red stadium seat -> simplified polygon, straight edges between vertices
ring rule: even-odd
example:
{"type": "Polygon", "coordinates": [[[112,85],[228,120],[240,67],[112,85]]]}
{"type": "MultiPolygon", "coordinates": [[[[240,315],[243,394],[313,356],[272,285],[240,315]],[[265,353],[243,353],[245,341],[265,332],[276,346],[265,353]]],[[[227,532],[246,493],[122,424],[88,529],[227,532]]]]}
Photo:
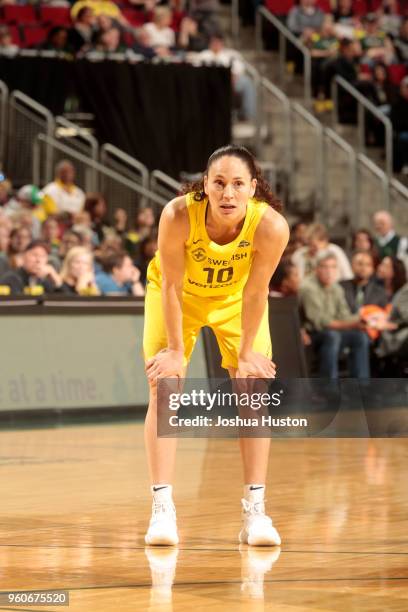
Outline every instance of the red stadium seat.
{"type": "Polygon", "coordinates": [[[388,65],[388,73],[391,83],[395,85],[399,85],[403,78],[406,76],[407,72],[407,67],[403,64],[396,64],[392,65],[388,65]]]}
{"type": "Polygon", "coordinates": [[[4,13],[4,18],[6,22],[11,23],[25,24],[28,23],[34,23],[38,22],[36,13],[34,7],[31,5],[6,5],[3,7],[4,13]]]}
{"type": "Polygon", "coordinates": [[[49,29],[50,28],[40,25],[36,26],[29,26],[25,27],[23,31],[23,35],[24,47],[31,47],[36,46],[44,42],[45,42],[49,29]]]}
{"type": "Polygon", "coordinates": [[[70,9],[65,7],[50,7],[42,6],[41,9],[41,21],[54,25],[59,26],[65,26],[70,27],[72,24],[70,14],[70,9]]]}
{"type": "Polygon", "coordinates": [[[353,5],[353,11],[356,16],[361,16],[367,14],[368,10],[367,4],[366,0],[354,0],[353,5]]]}
{"type": "Polygon", "coordinates": [[[265,7],[272,13],[278,15],[286,15],[294,5],[294,0],[266,0],[265,7]]]}
{"type": "Polygon", "coordinates": [[[10,33],[12,39],[12,43],[16,45],[21,46],[22,41],[21,40],[19,27],[15,25],[7,25],[8,29],[10,33]]]}
{"type": "Polygon", "coordinates": [[[317,5],[323,12],[327,13],[331,13],[332,11],[330,0],[317,0],[317,5]]]}
{"type": "Polygon", "coordinates": [[[145,16],[143,12],[133,8],[123,8],[122,13],[127,20],[128,20],[131,25],[136,26],[142,26],[145,22],[145,16]]]}

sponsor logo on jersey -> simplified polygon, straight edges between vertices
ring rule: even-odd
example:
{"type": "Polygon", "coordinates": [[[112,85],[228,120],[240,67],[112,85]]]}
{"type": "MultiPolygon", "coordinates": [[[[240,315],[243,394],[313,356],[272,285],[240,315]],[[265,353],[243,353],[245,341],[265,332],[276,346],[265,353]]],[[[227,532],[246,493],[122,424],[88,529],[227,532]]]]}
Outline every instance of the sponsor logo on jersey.
{"type": "Polygon", "coordinates": [[[195,261],[200,262],[206,259],[207,256],[206,255],[205,249],[201,247],[198,247],[191,252],[192,256],[195,261]]]}
{"type": "Polygon", "coordinates": [[[238,245],[238,247],[242,247],[241,248],[245,247],[250,246],[250,243],[248,241],[244,240],[242,240],[238,245]]]}
{"type": "Polygon", "coordinates": [[[196,244],[201,241],[202,241],[204,240],[200,238],[196,240],[193,240],[192,244],[196,244]]]}

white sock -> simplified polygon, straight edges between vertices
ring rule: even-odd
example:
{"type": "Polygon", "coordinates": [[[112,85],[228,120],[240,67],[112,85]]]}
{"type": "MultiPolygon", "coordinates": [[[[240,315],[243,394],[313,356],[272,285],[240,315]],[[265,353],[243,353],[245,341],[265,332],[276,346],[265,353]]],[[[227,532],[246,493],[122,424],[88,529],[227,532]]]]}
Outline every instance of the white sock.
{"type": "Polygon", "coordinates": [[[264,500],[265,489],[265,485],[261,484],[248,484],[244,486],[244,498],[248,501],[254,503],[259,502],[263,502],[264,500]]]}
{"type": "Polygon", "coordinates": [[[156,484],[151,486],[151,492],[153,497],[155,501],[165,502],[166,501],[172,501],[172,489],[173,489],[172,485],[166,484],[156,484]]]}

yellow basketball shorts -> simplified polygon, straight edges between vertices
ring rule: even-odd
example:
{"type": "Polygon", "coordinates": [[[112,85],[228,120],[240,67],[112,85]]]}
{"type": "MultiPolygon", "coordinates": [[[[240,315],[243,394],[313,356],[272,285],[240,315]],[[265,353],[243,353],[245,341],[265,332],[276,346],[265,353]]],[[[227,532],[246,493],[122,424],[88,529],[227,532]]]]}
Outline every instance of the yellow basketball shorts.
{"type": "MultiPolygon", "coordinates": [[[[189,361],[201,328],[207,326],[212,329],[216,337],[222,357],[222,368],[238,368],[238,356],[241,334],[242,293],[214,298],[209,298],[183,293],[183,332],[185,352],[185,365],[189,361]]],[[[145,309],[143,347],[145,360],[150,359],[161,350],[167,347],[167,338],[162,306],[161,289],[155,286],[148,285],[145,298],[145,309]]],[[[253,350],[271,358],[272,354],[272,348],[270,335],[267,303],[253,346],[253,350]]]]}

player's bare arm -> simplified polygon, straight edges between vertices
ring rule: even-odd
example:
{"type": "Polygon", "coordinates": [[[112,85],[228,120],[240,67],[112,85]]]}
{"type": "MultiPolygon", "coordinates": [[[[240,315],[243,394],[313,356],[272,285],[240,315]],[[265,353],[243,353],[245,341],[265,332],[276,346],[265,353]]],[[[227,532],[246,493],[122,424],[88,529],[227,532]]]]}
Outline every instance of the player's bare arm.
{"type": "Polygon", "coordinates": [[[280,260],[289,239],[289,227],[283,216],[273,209],[267,209],[256,231],[254,238],[254,254],[248,279],[243,291],[242,324],[242,331],[239,355],[239,362],[237,376],[243,378],[248,376],[265,377],[274,377],[276,369],[273,363],[264,356],[252,351],[252,346],[262,318],[268,296],[268,289],[270,280],[280,260]]]}

